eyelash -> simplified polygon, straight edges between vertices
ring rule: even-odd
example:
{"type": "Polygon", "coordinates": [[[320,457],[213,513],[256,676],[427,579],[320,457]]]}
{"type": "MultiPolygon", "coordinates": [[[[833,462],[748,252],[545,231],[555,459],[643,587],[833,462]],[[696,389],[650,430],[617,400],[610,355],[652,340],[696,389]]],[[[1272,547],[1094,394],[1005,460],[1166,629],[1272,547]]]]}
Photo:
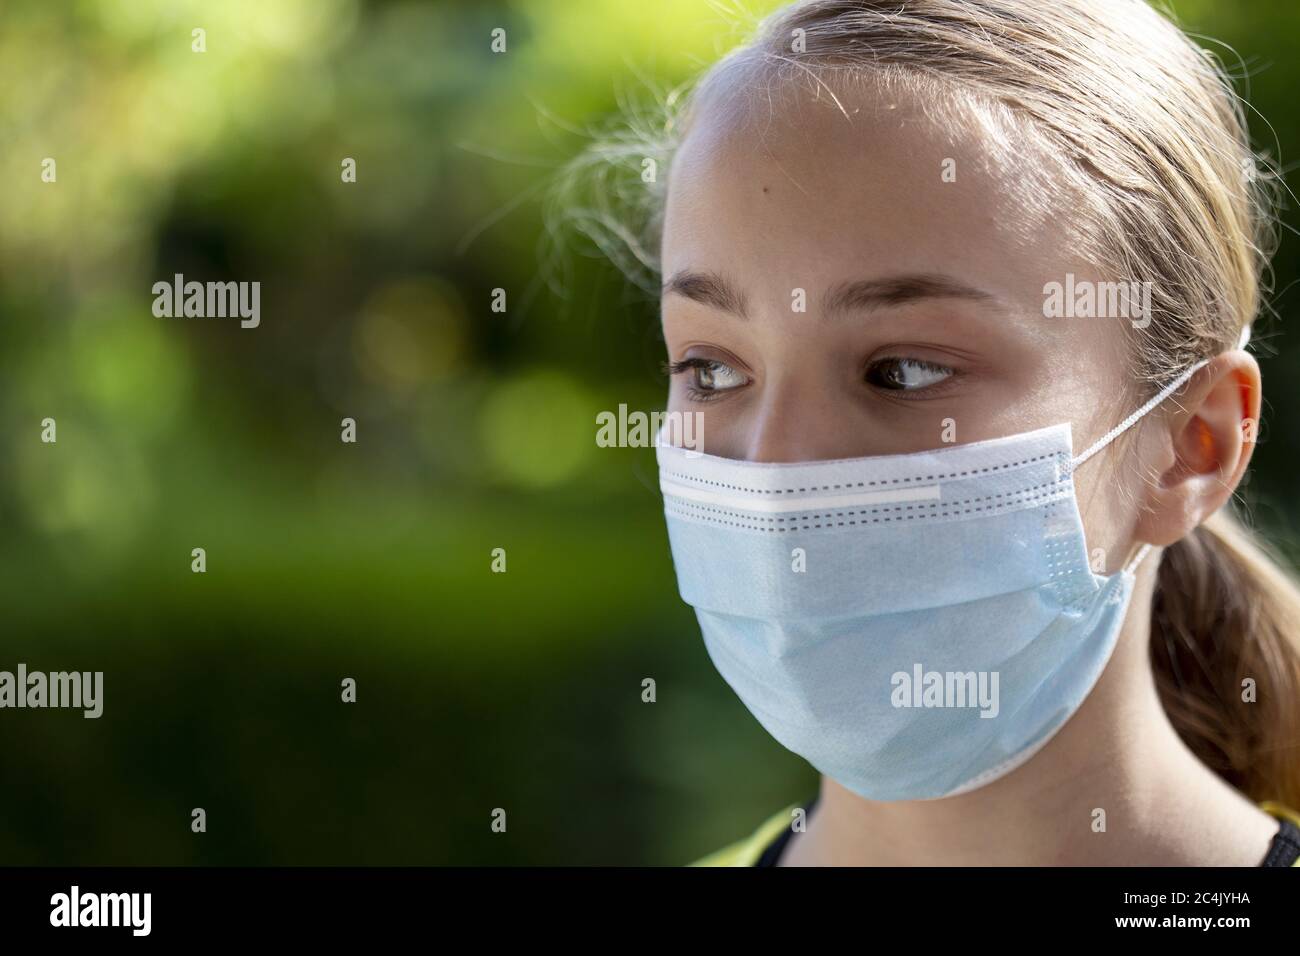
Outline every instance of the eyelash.
{"type": "Polygon", "coordinates": [[[949,385],[958,374],[957,370],[939,363],[904,355],[887,355],[877,357],[866,366],[862,375],[866,381],[871,371],[887,363],[906,363],[922,371],[946,373],[943,378],[936,382],[919,388],[889,388],[876,385],[868,380],[867,384],[879,391],[902,397],[919,395],[932,396],[949,385]]]}
{"type": "MultiPolygon", "coordinates": [[[[665,373],[671,377],[695,369],[711,369],[717,367],[727,368],[726,364],[712,359],[696,358],[689,358],[674,362],[666,362],[663,367],[665,373]]],[[[695,402],[703,403],[719,399],[732,389],[711,391],[700,389],[688,382],[686,388],[688,396],[695,402]]]]}

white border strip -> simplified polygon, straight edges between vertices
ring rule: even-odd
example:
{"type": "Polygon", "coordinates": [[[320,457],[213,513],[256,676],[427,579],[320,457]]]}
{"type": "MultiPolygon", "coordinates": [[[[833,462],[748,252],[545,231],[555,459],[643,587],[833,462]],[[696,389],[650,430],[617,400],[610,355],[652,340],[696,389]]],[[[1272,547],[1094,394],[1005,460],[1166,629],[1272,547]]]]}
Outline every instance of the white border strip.
{"type": "Polygon", "coordinates": [[[934,485],[825,496],[785,497],[784,496],[754,497],[715,492],[696,488],[661,476],[661,491],[665,495],[700,503],[753,512],[772,513],[846,508],[872,504],[939,500],[941,485],[934,485]]]}

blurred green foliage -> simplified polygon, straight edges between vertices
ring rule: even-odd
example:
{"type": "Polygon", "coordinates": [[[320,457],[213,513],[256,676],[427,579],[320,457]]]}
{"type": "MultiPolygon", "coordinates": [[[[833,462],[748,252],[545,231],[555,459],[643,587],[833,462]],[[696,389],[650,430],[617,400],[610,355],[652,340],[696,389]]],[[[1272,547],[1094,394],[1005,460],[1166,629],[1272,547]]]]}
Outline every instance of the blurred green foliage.
{"type": "MultiPolygon", "coordinates": [[[[681,863],[742,835],[780,804],[813,792],[815,774],[765,735],[710,667],[691,613],[677,597],[650,451],[595,448],[594,417],[602,409],[663,407],[656,307],[594,257],[573,257],[559,295],[545,282],[540,195],[556,169],[645,77],[665,87],[688,78],[739,38],[735,25],[703,0],[547,0],[441,3],[346,0],[4,0],[0,23],[0,668],[104,670],[105,716],[93,722],[75,712],[5,711],[0,718],[0,863],[681,863]],[[175,274],[262,282],[262,326],[253,333],[222,320],[156,320],[150,285],[175,274]],[[341,158],[357,159],[358,184],[339,188],[341,158]],[[358,419],[358,445],[339,443],[341,417],[358,419]],[[489,574],[492,548],[507,549],[509,573],[489,574]],[[343,677],[358,680],[358,704],[338,702],[343,677]],[[190,834],[192,807],[207,809],[209,833],[190,834]],[[38,442],[43,418],[58,420],[58,444],[38,442]],[[491,289],[508,290],[509,313],[490,312],[491,289]],[[658,704],[640,703],[642,678],[658,681],[658,704]],[[507,29],[508,53],[490,53],[492,28],[507,29]],[[207,574],[189,572],[193,547],[207,549],[207,574]],[[40,182],[42,158],[57,159],[57,185],[40,182]],[[494,807],[507,809],[508,835],[489,830],[494,807]],[[191,53],[192,28],[206,29],[207,53],[191,53]]],[[[1245,53],[1259,142],[1296,156],[1299,10],[1290,0],[1228,4],[1179,2],[1185,24],[1245,53]]],[[[1248,497],[1259,523],[1286,542],[1294,525],[1300,369],[1263,327],[1268,416],[1248,497]]],[[[1279,291],[1297,279],[1297,244],[1288,235],[1276,264],[1279,291]]]]}

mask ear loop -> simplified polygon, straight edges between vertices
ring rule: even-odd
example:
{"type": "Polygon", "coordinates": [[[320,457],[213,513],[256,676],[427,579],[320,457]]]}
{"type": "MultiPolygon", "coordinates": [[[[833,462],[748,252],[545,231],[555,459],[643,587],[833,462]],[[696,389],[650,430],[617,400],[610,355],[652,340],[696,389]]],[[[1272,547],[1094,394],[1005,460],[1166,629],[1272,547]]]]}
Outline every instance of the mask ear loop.
{"type": "Polygon", "coordinates": [[[1137,568],[1145,558],[1152,548],[1151,544],[1143,544],[1135,556],[1123,569],[1122,573],[1127,574],[1131,576],[1135,574],[1137,568]]]}
{"type": "MultiPolygon", "coordinates": [[[[1208,364],[1209,359],[1202,359],[1186,369],[1144,404],[1077,456],[1073,457],[1070,462],[1070,474],[1081,465],[1131,427],[1183,385],[1198,370],[1208,364]]],[[[1151,544],[1144,544],[1131,561],[1124,566],[1123,573],[1132,575],[1151,549],[1151,544]]],[[[1250,325],[1245,325],[1243,329],[1237,348],[1244,348],[1249,341],[1251,333],[1250,325]]]]}
{"type": "Polygon", "coordinates": [[[1071,459],[1070,468],[1071,473],[1160,404],[1187,381],[1197,371],[1208,363],[1209,359],[1202,359],[1186,369],[1175,379],[1167,385],[1143,405],[1080,454],[1071,459]]]}
{"type": "MultiPolygon", "coordinates": [[[[1208,363],[1210,359],[1202,359],[1190,366],[1141,407],[1079,455],[1072,459],[1070,465],[1071,474],[1079,466],[1099,451],[1152,410],[1184,383],[1197,371],[1208,363]]],[[[1250,325],[1244,325],[1236,349],[1244,349],[1250,340],[1252,330],[1250,325]]]]}

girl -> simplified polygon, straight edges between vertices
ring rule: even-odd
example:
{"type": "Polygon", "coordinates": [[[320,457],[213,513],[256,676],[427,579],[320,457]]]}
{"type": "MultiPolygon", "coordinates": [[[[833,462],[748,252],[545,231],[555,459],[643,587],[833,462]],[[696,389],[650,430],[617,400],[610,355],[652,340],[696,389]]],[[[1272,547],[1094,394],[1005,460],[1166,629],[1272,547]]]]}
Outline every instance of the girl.
{"type": "Polygon", "coordinates": [[[1219,70],[1168,21],[1138,0],[801,0],[765,20],[755,39],[709,70],[659,144],[622,143],[629,156],[660,148],[669,172],[647,220],[655,257],[670,370],[669,410],[702,416],[703,456],[665,441],[657,451],[670,540],[682,597],[696,609],[708,652],[723,677],[769,733],[823,774],[815,800],[779,810],[748,837],[698,862],[731,865],[1292,865],[1300,855],[1300,647],[1300,594],[1229,510],[1253,451],[1261,404],[1260,368],[1244,347],[1261,302],[1260,277],[1270,251],[1269,181],[1249,146],[1240,106],[1219,70]]]}

